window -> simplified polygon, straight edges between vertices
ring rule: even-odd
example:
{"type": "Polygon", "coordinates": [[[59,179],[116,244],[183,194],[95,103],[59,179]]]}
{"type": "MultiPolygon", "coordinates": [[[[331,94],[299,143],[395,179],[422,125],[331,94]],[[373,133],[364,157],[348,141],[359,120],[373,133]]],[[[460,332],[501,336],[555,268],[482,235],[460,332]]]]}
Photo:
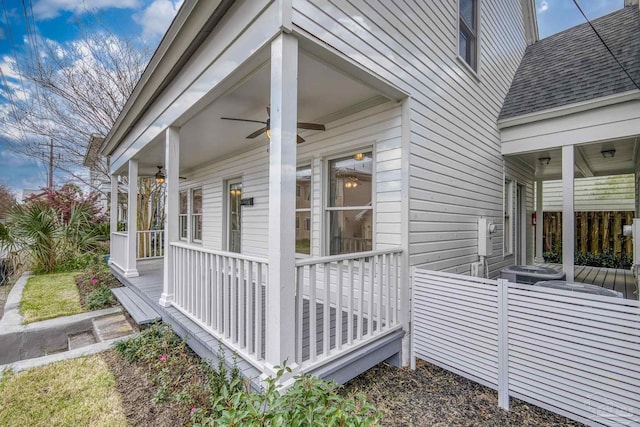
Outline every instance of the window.
{"type": "Polygon", "coordinates": [[[227,201],[227,221],[228,243],[227,248],[229,252],[241,253],[242,233],[241,201],[242,195],[242,181],[229,181],[227,185],[229,194],[227,201]]]}
{"type": "Polygon", "coordinates": [[[459,23],[458,46],[458,55],[475,71],[477,71],[478,41],[478,6],[479,0],[459,0],[459,23]]]}
{"type": "Polygon", "coordinates": [[[198,242],[202,240],[202,189],[195,189],[191,191],[191,225],[192,229],[191,234],[193,241],[198,241],[198,242]]]}
{"type": "Polygon", "coordinates": [[[178,224],[179,228],[179,238],[183,240],[187,240],[188,236],[188,210],[189,206],[188,199],[188,191],[181,191],[179,194],[179,203],[180,203],[178,224]]]}
{"type": "Polygon", "coordinates": [[[311,194],[312,175],[310,166],[305,166],[297,169],[296,180],[296,253],[301,254],[310,255],[311,237],[310,229],[311,215],[311,194]],[[304,229],[300,228],[300,223],[304,223],[304,229]]]}
{"type": "Polygon", "coordinates": [[[373,220],[373,190],[372,183],[373,159],[372,152],[358,153],[351,156],[330,160],[328,166],[328,201],[326,209],[328,225],[329,249],[329,255],[368,251],[372,250],[373,220]]]}
{"type": "Polygon", "coordinates": [[[505,179],[504,186],[504,202],[503,200],[504,211],[503,251],[504,256],[513,253],[513,181],[505,179]]]}

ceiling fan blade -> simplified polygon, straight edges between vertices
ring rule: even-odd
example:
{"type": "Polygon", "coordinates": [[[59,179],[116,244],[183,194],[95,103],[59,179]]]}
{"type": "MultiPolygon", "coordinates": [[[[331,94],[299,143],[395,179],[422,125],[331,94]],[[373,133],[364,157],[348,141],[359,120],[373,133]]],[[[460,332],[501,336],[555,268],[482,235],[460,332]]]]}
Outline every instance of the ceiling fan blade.
{"type": "Polygon", "coordinates": [[[299,144],[305,142],[305,138],[304,140],[300,135],[297,135],[297,143],[299,144]]]}
{"type": "Polygon", "coordinates": [[[324,125],[322,124],[300,122],[299,122],[298,121],[297,126],[298,128],[303,129],[316,130],[325,131],[326,129],[324,125]]]}
{"type": "Polygon", "coordinates": [[[269,118],[270,116],[270,106],[267,106],[266,108],[268,116],[269,118]]]}
{"type": "Polygon", "coordinates": [[[248,119],[234,118],[225,117],[221,117],[222,120],[229,120],[234,121],[247,122],[265,124],[265,125],[268,124],[264,121],[252,120],[248,119]]]}
{"type": "Polygon", "coordinates": [[[257,137],[259,136],[267,130],[268,129],[265,125],[265,127],[258,130],[247,136],[248,139],[252,139],[257,137]]]}

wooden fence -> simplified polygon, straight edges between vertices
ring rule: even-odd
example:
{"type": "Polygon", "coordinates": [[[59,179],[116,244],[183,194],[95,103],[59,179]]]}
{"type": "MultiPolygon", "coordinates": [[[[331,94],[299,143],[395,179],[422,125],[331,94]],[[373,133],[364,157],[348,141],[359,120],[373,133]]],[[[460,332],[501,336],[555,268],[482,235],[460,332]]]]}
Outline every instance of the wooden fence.
{"type": "MultiPolygon", "coordinates": [[[[632,256],[632,238],[623,236],[623,226],[633,224],[634,213],[630,211],[623,212],[619,211],[609,211],[607,212],[575,212],[575,221],[576,251],[585,254],[590,253],[594,255],[611,252],[620,257],[624,255],[632,256]]],[[[562,243],[562,212],[544,212],[543,239],[543,252],[558,250],[562,243]]]]}

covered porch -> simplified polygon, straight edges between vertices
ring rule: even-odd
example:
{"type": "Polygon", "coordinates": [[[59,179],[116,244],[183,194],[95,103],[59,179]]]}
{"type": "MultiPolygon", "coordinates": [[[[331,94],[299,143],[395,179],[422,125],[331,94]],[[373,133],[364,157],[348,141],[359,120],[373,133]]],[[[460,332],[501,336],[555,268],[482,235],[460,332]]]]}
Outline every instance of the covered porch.
{"type": "MultiPolygon", "coordinates": [[[[140,239],[134,215],[129,214],[127,232],[112,232],[111,268],[125,283],[158,308],[164,318],[213,353],[221,346],[229,357],[238,354],[243,369],[253,378],[272,374],[285,360],[294,373],[310,373],[343,382],[386,359],[400,365],[403,337],[408,325],[408,288],[406,250],[401,246],[400,227],[393,224],[393,210],[383,208],[399,204],[402,189],[399,158],[401,151],[400,92],[304,39],[290,34],[278,33],[240,62],[246,47],[232,45],[225,55],[239,55],[233,62],[240,64],[213,80],[204,75],[196,78],[184,93],[178,94],[162,109],[152,105],[147,114],[157,111],[124,136],[124,144],[115,150],[111,163],[112,183],[125,174],[131,184],[140,176],[162,173],[166,194],[164,231],[140,239]],[[300,122],[325,124],[327,131],[300,129],[300,122]],[[139,259],[142,252],[162,257],[152,261],[139,259]],[[357,188],[362,197],[349,199],[348,191],[357,188]],[[162,251],[156,250],[157,241],[162,243],[162,251]]],[[[128,212],[136,212],[135,186],[129,185],[128,212]]],[[[216,60],[210,66],[212,74],[222,72],[216,60]]],[[[117,186],[113,183],[112,197],[117,197],[117,186]]]]}

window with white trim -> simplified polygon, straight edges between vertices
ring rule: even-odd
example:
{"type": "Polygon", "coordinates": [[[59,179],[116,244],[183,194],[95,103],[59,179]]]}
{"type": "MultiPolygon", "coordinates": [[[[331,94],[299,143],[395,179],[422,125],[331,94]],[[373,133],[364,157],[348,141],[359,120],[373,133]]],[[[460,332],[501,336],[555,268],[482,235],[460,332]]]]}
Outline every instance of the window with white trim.
{"type": "Polygon", "coordinates": [[[188,193],[187,191],[179,191],[179,197],[180,207],[178,219],[179,237],[182,240],[188,240],[188,212],[189,208],[188,193]]]}
{"type": "Polygon", "coordinates": [[[202,240],[202,188],[196,189],[191,189],[191,235],[192,241],[201,242],[202,240]]]}
{"type": "Polygon", "coordinates": [[[459,8],[458,54],[461,59],[475,71],[477,71],[478,65],[478,48],[479,0],[459,0],[458,4],[459,8]]]}
{"type": "Polygon", "coordinates": [[[310,255],[311,251],[311,234],[310,230],[311,212],[312,184],[312,173],[311,166],[298,167],[296,174],[296,254],[310,255]],[[301,228],[300,224],[304,224],[304,228],[301,228]]]}
{"type": "Polygon", "coordinates": [[[509,255],[513,253],[513,244],[514,228],[513,219],[514,221],[513,212],[513,196],[514,182],[508,179],[505,179],[504,186],[504,193],[503,208],[504,212],[503,225],[503,255],[509,255]]]}
{"type": "Polygon", "coordinates": [[[328,160],[328,199],[326,208],[326,215],[328,239],[328,250],[330,255],[360,252],[372,250],[373,242],[373,191],[372,178],[374,165],[372,152],[359,152],[349,156],[328,160]]]}

